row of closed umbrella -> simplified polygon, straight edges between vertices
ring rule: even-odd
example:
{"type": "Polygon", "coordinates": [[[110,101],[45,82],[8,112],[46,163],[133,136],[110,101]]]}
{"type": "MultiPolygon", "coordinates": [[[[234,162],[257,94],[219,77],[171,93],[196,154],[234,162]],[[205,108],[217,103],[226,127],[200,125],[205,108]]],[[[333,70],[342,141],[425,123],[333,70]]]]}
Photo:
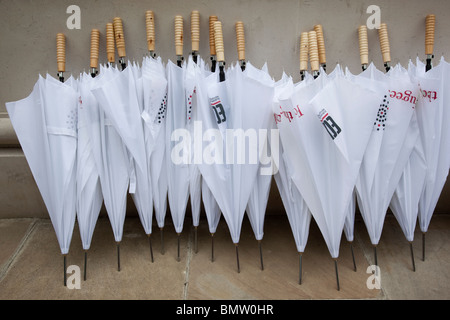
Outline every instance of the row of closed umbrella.
{"type": "MultiPolygon", "coordinates": [[[[177,61],[164,63],[155,55],[153,13],[146,14],[149,54],[141,63],[125,62],[125,45],[120,17],[114,19],[113,31],[107,29],[107,39],[115,40],[120,56],[120,69],[108,55],[109,64],[84,74],[64,81],[61,69],[59,82],[49,75],[38,80],[31,95],[23,100],[6,104],[8,112],[54,226],[63,256],[67,255],[76,217],[79,225],[84,250],[88,251],[102,203],[104,202],[117,245],[118,267],[120,271],[120,245],[126,213],[127,192],[131,194],[145,233],[149,239],[151,260],[153,256],[151,239],[154,215],[162,234],[168,204],[178,240],[178,261],[180,257],[180,240],[189,198],[195,231],[200,223],[200,209],[203,201],[212,242],[221,216],[225,219],[236,248],[237,268],[240,272],[238,249],[243,218],[247,214],[259,245],[262,270],[263,266],[261,242],[263,238],[264,218],[273,176],[293,233],[300,260],[299,283],[302,277],[301,260],[306,247],[310,222],[314,218],[324,238],[335,265],[338,290],[339,284],[337,263],[341,238],[344,231],[348,241],[353,241],[353,225],[357,203],[375,249],[380,239],[386,212],[390,206],[408,241],[412,242],[417,215],[422,233],[426,232],[447,176],[450,163],[448,148],[449,131],[444,124],[447,118],[445,89],[450,69],[444,59],[428,72],[419,59],[406,70],[400,64],[391,68],[387,62],[387,74],[366,63],[361,74],[354,75],[338,66],[329,75],[325,71],[324,53],[320,55],[320,70],[316,36],[323,37],[321,28],[302,36],[301,51],[306,48],[311,60],[312,76],[301,66],[302,80],[297,84],[286,74],[276,83],[265,66],[259,70],[245,59],[245,45],[242,23],[236,25],[240,62],[226,67],[221,26],[216,17],[210,17],[210,36],[213,46],[211,68],[194,47],[186,62],[182,58],[182,16],[175,18],[175,41],[177,61]],[[268,175],[260,161],[265,155],[274,166],[268,175]],[[250,161],[254,145],[259,161],[250,161]],[[236,144],[240,136],[251,142],[236,144]]],[[[198,12],[193,12],[191,17],[192,39],[198,39],[198,12]]],[[[64,37],[57,36],[58,59],[63,60],[64,37]]],[[[381,48],[386,47],[387,33],[380,32],[381,48]]],[[[99,43],[93,31],[92,47],[99,43]]]]}

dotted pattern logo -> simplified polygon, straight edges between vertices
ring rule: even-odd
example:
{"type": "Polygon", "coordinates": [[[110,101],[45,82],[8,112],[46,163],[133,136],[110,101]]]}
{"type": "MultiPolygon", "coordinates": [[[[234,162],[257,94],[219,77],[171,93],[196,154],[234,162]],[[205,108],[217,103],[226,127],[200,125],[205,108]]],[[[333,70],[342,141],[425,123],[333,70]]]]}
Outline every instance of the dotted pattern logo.
{"type": "Polygon", "coordinates": [[[167,108],[167,91],[164,97],[161,102],[158,112],[157,121],[159,125],[165,117],[167,108]]]}
{"type": "Polygon", "coordinates": [[[376,120],[374,123],[374,128],[378,131],[384,131],[386,127],[387,115],[389,108],[389,102],[386,95],[385,94],[383,101],[380,105],[377,116],[376,120]]]}

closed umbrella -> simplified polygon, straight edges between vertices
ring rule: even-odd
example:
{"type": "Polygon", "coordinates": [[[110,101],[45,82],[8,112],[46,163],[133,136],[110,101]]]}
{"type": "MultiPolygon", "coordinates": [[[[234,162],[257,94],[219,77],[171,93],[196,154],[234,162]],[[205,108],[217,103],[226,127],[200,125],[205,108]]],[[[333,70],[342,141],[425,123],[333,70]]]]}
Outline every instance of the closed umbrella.
{"type": "Polygon", "coordinates": [[[69,85],[64,83],[65,59],[65,34],[57,34],[57,56],[59,81],[47,75],[46,79],[40,76],[34,87],[32,92],[27,98],[14,102],[6,103],[6,108],[23,151],[47,209],[58,240],[61,252],[64,258],[64,285],[66,285],[66,257],[68,253],[73,232],[76,215],[76,164],[77,142],[77,110],[78,96],[76,91],[69,85]]]}
{"type": "Polygon", "coordinates": [[[143,109],[141,115],[144,122],[144,136],[147,156],[148,158],[153,197],[154,212],[159,229],[160,227],[161,245],[161,253],[164,254],[164,244],[163,229],[165,225],[165,219],[167,208],[167,191],[168,187],[166,161],[166,144],[165,140],[166,130],[167,90],[167,85],[166,70],[161,58],[155,53],[156,43],[154,19],[154,15],[152,11],[146,11],[146,27],[149,56],[144,57],[142,65],[143,109]]]}
{"type": "MultiPolygon", "coordinates": [[[[231,237],[236,249],[238,273],[240,270],[238,248],[242,221],[249,198],[259,167],[258,163],[251,163],[239,157],[245,155],[249,148],[235,146],[233,133],[242,134],[246,132],[251,134],[268,127],[271,115],[270,105],[273,94],[273,87],[243,75],[242,71],[237,68],[229,69],[225,75],[224,66],[225,62],[223,47],[222,25],[219,20],[215,24],[215,43],[219,72],[206,77],[199,77],[197,88],[197,96],[203,128],[210,142],[204,149],[204,161],[199,166],[202,176],[216,199],[229,228],[231,237]]],[[[239,135],[241,139],[246,137],[239,135]]]]}
{"type": "Polygon", "coordinates": [[[319,227],[326,242],[331,255],[334,260],[337,279],[338,290],[340,289],[337,268],[337,262],[340,240],[348,207],[356,181],[362,159],[369,139],[377,109],[378,99],[371,91],[346,79],[338,72],[326,82],[320,79],[324,76],[318,77],[318,55],[315,43],[315,31],[308,33],[311,64],[314,75],[317,79],[313,82],[305,82],[298,86],[289,100],[278,109],[273,110],[281,117],[278,125],[283,146],[290,145],[284,151],[293,169],[293,179],[303,197],[319,227]],[[365,100],[367,104],[367,108],[361,108],[359,102],[365,100]]]}
{"type": "MultiPolygon", "coordinates": [[[[288,163],[288,159],[283,146],[282,140],[279,140],[279,145],[278,150],[280,155],[276,173],[274,177],[291,229],[295,240],[296,246],[299,256],[299,284],[302,284],[302,256],[305,250],[308,238],[311,219],[311,214],[303,198],[293,180],[293,167],[288,163]]],[[[275,86],[274,104],[278,104],[277,107],[281,106],[281,101],[285,101],[292,93],[294,89],[292,78],[288,78],[283,73],[283,77],[275,86]]],[[[280,120],[277,115],[276,122],[280,120]]]]}
{"type": "Polygon", "coordinates": [[[177,261],[180,261],[180,237],[183,227],[187,204],[189,196],[189,166],[188,162],[189,156],[189,141],[185,135],[187,123],[187,110],[185,98],[185,80],[186,62],[182,63],[183,59],[183,20],[182,16],[175,16],[175,43],[177,59],[177,66],[169,60],[167,66],[168,93],[166,123],[166,139],[167,143],[166,148],[168,184],[168,197],[171,215],[178,238],[178,246],[177,261]],[[175,157],[181,158],[179,162],[175,157]],[[181,138],[181,142],[176,141],[181,138]]]}
{"type": "Polygon", "coordinates": [[[85,250],[84,259],[84,280],[86,280],[87,266],[87,253],[90,247],[93,234],[103,201],[98,169],[95,160],[93,150],[93,142],[90,136],[90,114],[95,106],[91,106],[92,99],[89,99],[90,89],[95,82],[95,78],[98,73],[99,41],[100,37],[99,30],[93,29],[91,33],[90,75],[84,74],[80,76],[78,89],[80,97],[78,107],[78,113],[77,176],[77,217],[83,248],[85,250]]]}

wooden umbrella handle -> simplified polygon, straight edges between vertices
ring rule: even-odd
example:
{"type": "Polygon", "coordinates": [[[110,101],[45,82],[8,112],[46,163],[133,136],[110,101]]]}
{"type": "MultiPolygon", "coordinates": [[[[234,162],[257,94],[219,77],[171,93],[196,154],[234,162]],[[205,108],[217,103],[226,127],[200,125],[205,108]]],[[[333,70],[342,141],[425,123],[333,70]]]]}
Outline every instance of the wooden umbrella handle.
{"type": "Polygon", "coordinates": [[[425,45],[425,54],[428,55],[433,55],[434,49],[435,29],[435,25],[436,19],[434,14],[431,14],[426,16],[426,24],[425,45]]]}
{"type": "Polygon", "coordinates": [[[309,57],[310,58],[311,70],[317,72],[319,69],[319,57],[317,41],[317,36],[315,31],[310,31],[308,34],[309,57]]]}
{"type": "Polygon", "coordinates": [[[385,64],[391,62],[390,47],[388,35],[387,26],[385,23],[381,23],[379,31],[378,29],[379,34],[379,38],[380,44],[383,60],[385,64]]]}
{"type": "Polygon", "coordinates": [[[176,55],[178,56],[182,56],[183,54],[183,18],[181,15],[177,15],[176,17],[175,15],[175,23],[174,21],[175,29],[175,43],[176,55]]]}
{"type": "Polygon", "coordinates": [[[308,68],[308,59],[309,43],[308,32],[302,32],[300,38],[300,71],[302,72],[307,70],[308,68]]]}
{"type": "Polygon", "coordinates": [[[145,12],[145,17],[146,29],[147,39],[148,51],[154,51],[155,49],[155,31],[154,16],[153,11],[149,10],[145,12]]]}
{"type": "Polygon", "coordinates": [[[222,23],[219,21],[215,21],[214,24],[214,32],[215,44],[217,59],[218,62],[225,62],[224,49],[223,36],[222,27],[222,23]]]}
{"type": "Polygon", "coordinates": [[[122,20],[120,17],[114,17],[113,20],[115,39],[116,45],[119,57],[123,58],[124,57],[126,56],[125,43],[123,27],[122,20]]]}
{"type": "Polygon", "coordinates": [[[367,28],[365,25],[361,25],[358,29],[360,56],[361,64],[364,65],[368,65],[369,61],[368,54],[368,37],[367,28]]]}
{"type": "Polygon", "coordinates": [[[216,54],[215,44],[214,31],[214,22],[217,21],[218,21],[218,17],[214,15],[209,17],[209,38],[210,54],[211,56],[215,56],[216,54]]]}
{"type": "Polygon", "coordinates": [[[113,23],[107,23],[106,26],[106,45],[107,59],[109,63],[114,63],[115,59],[115,47],[114,28],[113,23]]]}
{"type": "Polygon", "coordinates": [[[237,46],[238,56],[238,60],[245,60],[245,42],[244,25],[242,21],[238,21],[235,25],[236,33],[237,46]]]}
{"type": "Polygon", "coordinates": [[[326,55],[324,39],[323,30],[322,25],[316,25],[314,26],[314,30],[316,33],[317,40],[319,59],[319,63],[322,65],[326,65],[326,55]]]}
{"type": "Polygon", "coordinates": [[[193,52],[197,52],[199,51],[200,33],[200,16],[199,11],[195,10],[191,12],[191,40],[192,50],[193,52]]]}
{"type": "Polygon", "coordinates": [[[65,52],[65,35],[62,33],[58,33],[56,36],[56,46],[57,52],[56,56],[57,60],[57,71],[60,72],[65,72],[66,53],[65,52]]]}
{"type": "Polygon", "coordinates": [[[100,31],[97,29],[92,29],[91,34],[91,39],[90,58],[90,67],[93,68],[98,69],[99,51],[100,31]]]}

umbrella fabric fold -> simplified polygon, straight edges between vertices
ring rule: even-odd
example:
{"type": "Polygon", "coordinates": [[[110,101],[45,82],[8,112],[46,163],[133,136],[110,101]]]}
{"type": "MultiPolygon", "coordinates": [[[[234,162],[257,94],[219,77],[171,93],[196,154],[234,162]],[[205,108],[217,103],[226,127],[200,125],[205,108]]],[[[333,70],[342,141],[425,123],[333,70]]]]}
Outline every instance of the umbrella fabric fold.
{"type": "Polygon", "coordinates": [[[6,103],[6,108],[32,173],[47,209],[58,240],[62,255],[68,254],[73,232],[76,215],[76,164],[77,142],[77,112],[78,94],[72,87],[53,78],[48,73],[46,79],[40,76],[33,89],[32,93],[26,98],[19,101],[6,103]]]}

